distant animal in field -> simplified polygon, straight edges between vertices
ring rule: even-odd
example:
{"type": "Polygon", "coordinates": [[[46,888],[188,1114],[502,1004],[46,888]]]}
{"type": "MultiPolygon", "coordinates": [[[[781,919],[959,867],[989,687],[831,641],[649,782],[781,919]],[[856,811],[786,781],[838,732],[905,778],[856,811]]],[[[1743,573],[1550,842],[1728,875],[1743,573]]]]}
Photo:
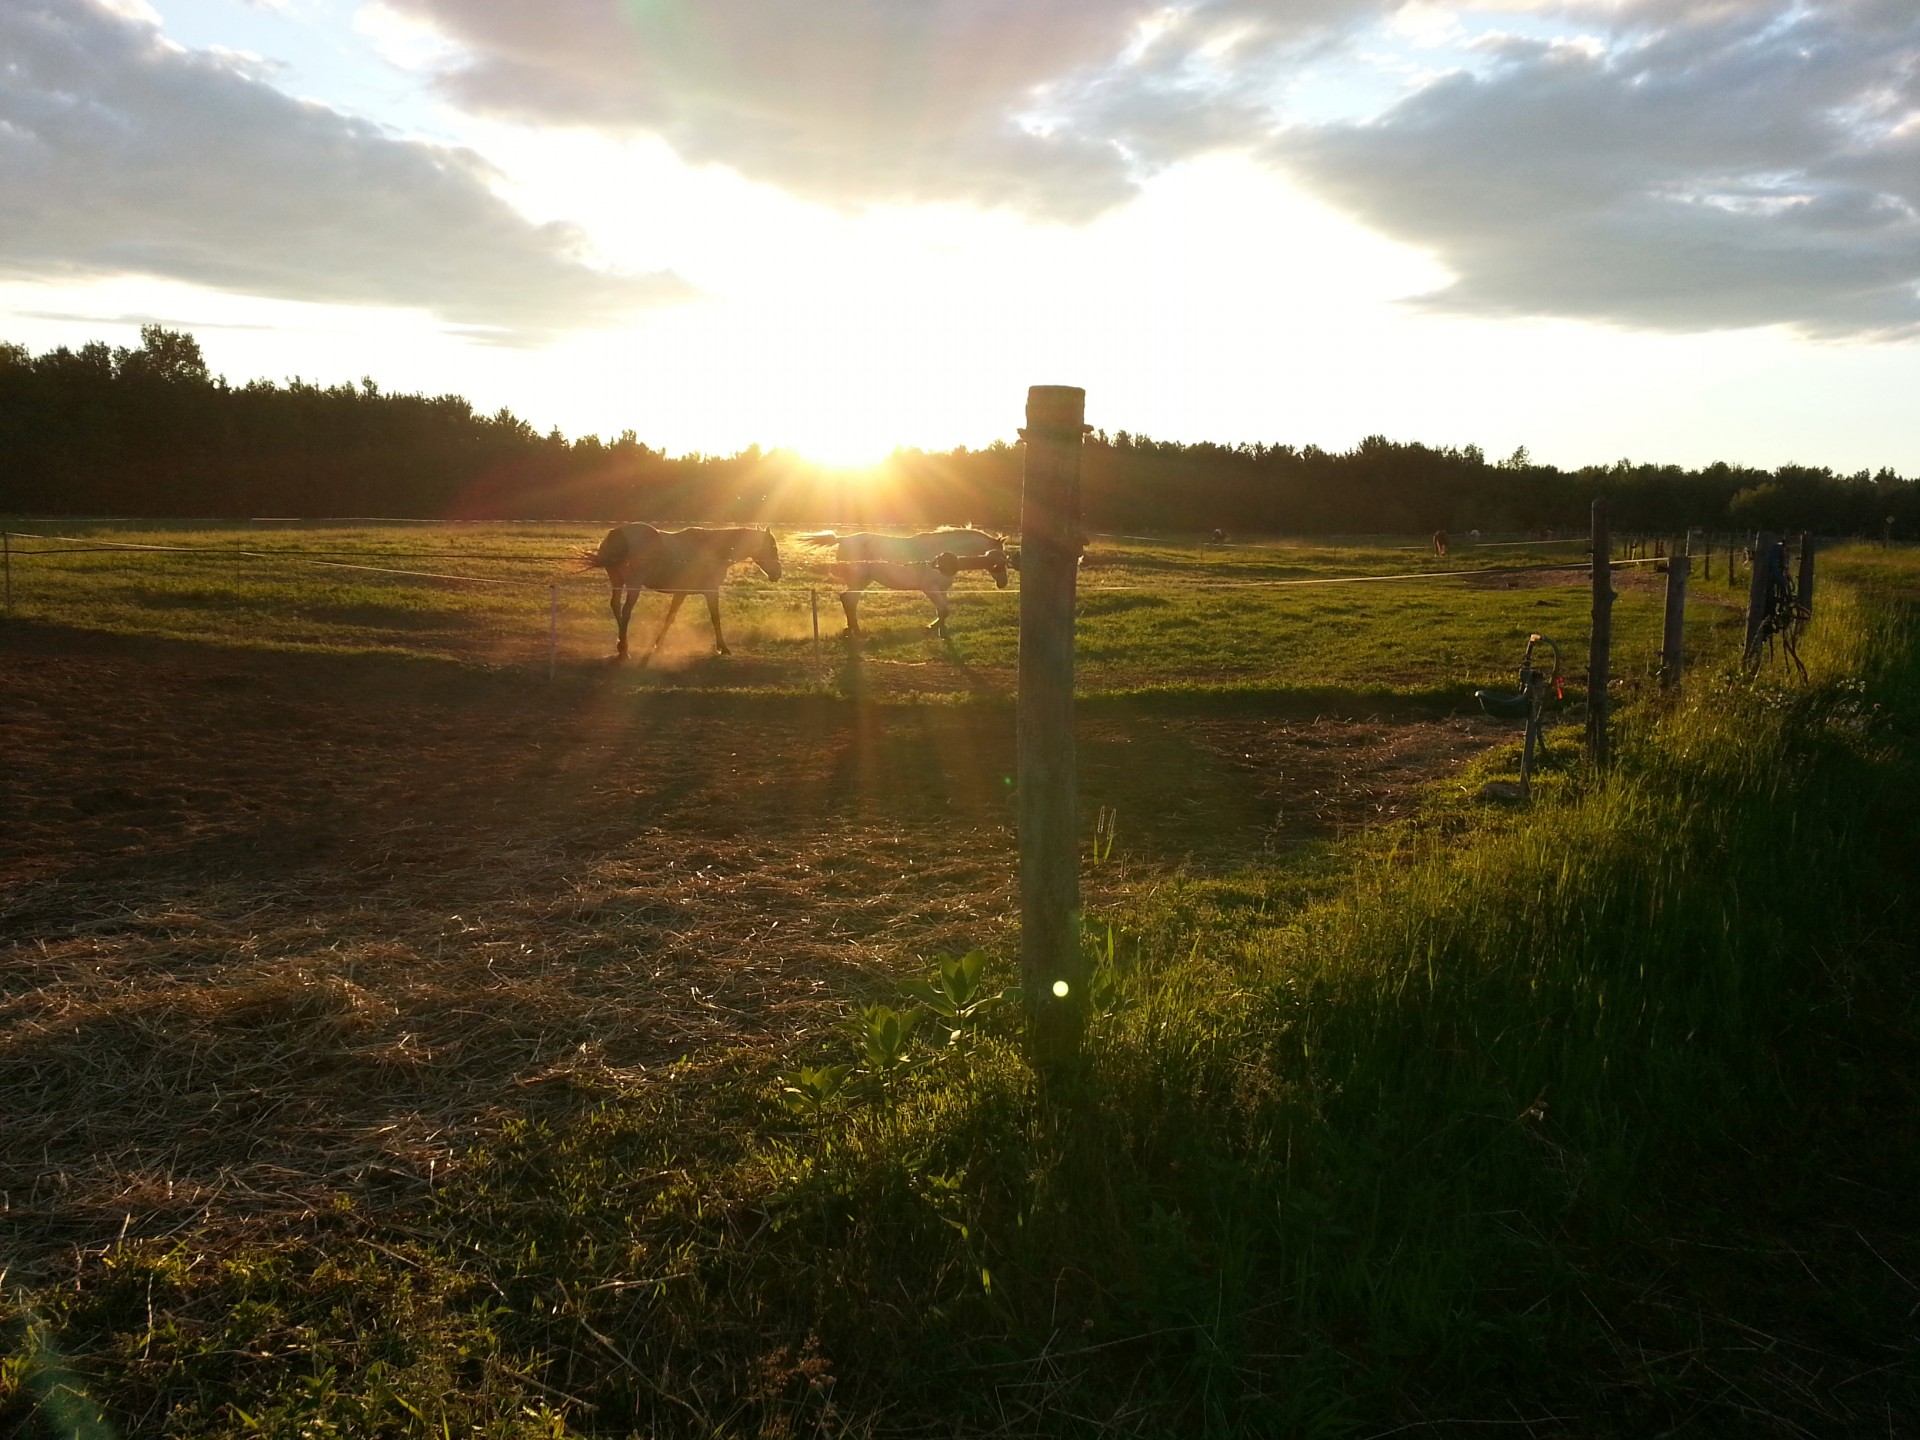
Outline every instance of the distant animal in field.
{"type": "Polygon", "coordinates": [[[1225,545],[1229,539],[1227,533],[1221,528],[1216,528],[1211,531],[1211,539],[1213,543],[1225,545]]]}
{"type": "Polygon", "coordinates": [[[862,591],[872,584],[899,591],[917,591],[925,595],[936,611],[936,618],[927,628],[943,639],[947,637],[946,624],[950,611],[945,595],[959,572],[979,569],[993,574],[999,587],[1006,588],[1011,561],[1004,550],[997,549],[980,555],[962,556],[944,552],[930,561],[914,562],[871,561],[828,565],[827,570],[848,587],[839,597],[848,620],[846,634],[853,639],[861,638],[856,607],[862,591]]]}
{"type": "Polygon", "coordinates": [[[1448,536],[1446,530],[1436,530],[1432,536],[1432,550],[1435,555],[1445,557],[1448,553],[1448,536]]]}
{"type": "Polygon", "coordinates": [[[704,596],[713,628],[716,653],[731,654],[722,630],[719,596],[727,571],[737,561],[752,560],[770,580],[778,580],[783,570],[774,537],[768,531],[750,528],[690,528],[670,533],[640,522],[613,528],[595,550],[582,552],[579,558],[584,567],[605,569],[611,585],[610,605],[617,627],[616,660],[628,656],[628,622],[641,589],[671,594],[670,605],[647,653],[657,650],[688,594],[704,596]]]}
{"type": "Polygon", "coordinates": [[[954,577],[960,570],[981,569],[993,574],[998,588],[1007,588],[1009,564],[1004,539],[976,529],[947,528],[900,538],[863,532],[844,535],[829,531],[795,537],[802,543],[822,547],[834,545],[837,559],[826,568],[848,588],[839,596],[847,618],[847,636],[860,638],[857,608],[861,592],[870,585],[925,594],[937,613],[929,628],[944,639],[950,611],[945,597],[954,577]],[[951,562],[951,569],[935,562],[951,562]]]}

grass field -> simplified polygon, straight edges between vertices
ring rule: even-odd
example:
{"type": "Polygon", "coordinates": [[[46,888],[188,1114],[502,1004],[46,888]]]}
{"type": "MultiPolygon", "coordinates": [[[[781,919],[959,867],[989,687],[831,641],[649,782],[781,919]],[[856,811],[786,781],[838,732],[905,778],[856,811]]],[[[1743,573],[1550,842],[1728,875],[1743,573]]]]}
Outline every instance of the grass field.
{"type": "MultiPolygon", "coordinates": [[[[1584,675],[1588,577],[1579,569],[1356,585],[1292,586],[1272,582],[1580,563],[1580,545],[1456,547],[1443,562],[1406,539],[1368,545],[1279,542],[1200,547],[1096,537],[1083,567],[1078,658],[1082,692],[1319,690],[1451,698],[1506,677],[1532,630],[1560,640],[1569,675],[1584,675]]],[[[58,534],[130,544],[255,551],[255,556],[116,551],[46,554],[57,542],[16,541],[16,615],[62,625],[225,645],[409,654],[539,669],[547,663],[550,583],[559,587],[559,660],[572,672],[611,651],[604,578],[575,569],[569,558],[603,533],[591,527],[497,526],[133,530],[61,526],[58,534]],[[485,578],[514,584],[461,584],[302,563],[300,557],[485,578]]],[[[870,591],[861,608],[871,638],[855,653],[843,647],[837,585],[819,567],[826,555],[785,538],[782,583],[740,566],[723,600],[733,658],[713,658],[707,622],[697,603],[684,612],[653,668],[633,671],[632,684],[908,697],[1011,694],[1017,647],[1017,587],[999,593],[984,575],[959,577],[950,643],[924,633],[929,608],[920,596],[870,591]],[[812,604],[819,602],[823,647],[815,654],[812,604]]],[[[1647,675],[1657,665],[1663,582],[1649,566],[1621,571],[1615,626],[1615,675],[1647,675]]],[[[1689,642],[1700,656],[1724,650],[1746,598],[1721,577],[1693,585],[1689,642]]],[[[667,602],[649,595],[635,612],[634,635],[644,646],[667,602]]]]}
{"type": "MultiPolygon", "coordinates": [[[[1513,735],[1458,708],[1463,685],[1507,681],[1527,629],[1552,630],[1584,668],[1585,577],[1230,591],[1207,582],[1409,571],[1433,563],[1415,550],[1277,545],[1215,551],[1096,541],[1084,588],[1081,737],[1083,812],[1118,811],[1117,840],[1084,866],[1097,1001],[1087,1085],[1044,1094],[1020,1056],[1016,1007],[990,1000],[1012,977],[1011,721],[1004,704],[882,704],[1010,693],[1013,604],[989,590],[964,594],[951,650],[917,634],[919,600],[873,609],[874,643],[822,666],[775,622],[807,585],[739,586],[735,658],[608,670],[591,588],[570,599],[566,684],[544,684],[544,591],[530,590],[534,647],[498,640],[521,603],[407,580],[240,579],[206,559],[20,561],[17,624],[0,629],[0,808],[16,819],[0,839],[0,1424],[34,1436],[1302,1436],[1883,1436],[1920,1430],[1920,991],[1915,988],[1920,562],[1907,552],[1834,551],[1804,648],[1811,679],[1730,668],[1725,578],[1697,587],[1695,665],[1677,701],[1644,686],[1658,594],[1622,580],[1618,763],[1596,776],[1557,730],[1528,810],[1479,801],[1479,782],[1511,770],[1513,735]],[[936,957],[982,947],[986,1001],[953,1027],[893,1036],[936,957]]],[[[244,533],[362,558],[460,544],[540,581],[582,532],[406,529],[244,533]]]]}

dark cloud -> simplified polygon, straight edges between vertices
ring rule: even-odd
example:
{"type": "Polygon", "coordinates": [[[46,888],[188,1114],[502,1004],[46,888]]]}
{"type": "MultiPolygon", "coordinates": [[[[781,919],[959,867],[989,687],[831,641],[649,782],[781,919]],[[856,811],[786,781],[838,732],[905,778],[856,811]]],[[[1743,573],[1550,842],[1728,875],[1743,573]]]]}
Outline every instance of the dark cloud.
{"type": "Polygon", "coordinates": [[[1510,41],[1495,47],[1490,71],[1437,80],[1372,123],[1291,129],[1269,151],[1309,187],[1378,230],[1429,250],[1458,277],[1427,304],[1464,313],[1569,316],[1672,331],[1787,323],[1813,335],[1908,335],[1920,330],[1920,8],[1911,1],[1729,3],[1689,5],[1643,3],[1614,10],[1597,46],[1510,41]]]}
{"type": "Polygon", "coordinates": [[[0,277],[48,280],[144,274],[284,300],[418,307],[484,338],[523,344],[685,294],[674,277],[612,274],[587,262],[583,237],[569,225],[534,225],[491,192],[489,167],[473,153],[400,140],[378,127],[274,90],[259,66],[232,57],[174,47],[154,27],[91,0],[0,0],[0,277]]]}

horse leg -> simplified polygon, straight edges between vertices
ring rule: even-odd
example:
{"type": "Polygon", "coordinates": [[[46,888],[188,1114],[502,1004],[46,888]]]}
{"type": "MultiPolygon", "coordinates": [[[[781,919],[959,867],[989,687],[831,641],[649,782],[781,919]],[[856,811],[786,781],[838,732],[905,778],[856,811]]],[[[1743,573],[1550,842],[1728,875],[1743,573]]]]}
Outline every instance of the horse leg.
{"type": "Polygon", "coordinates": [[[656,652],[665,637],[685,599],[685,593],[675,593],[672,597],[666,614],[649,648],[648,654],[649,658],[656,652]]]}
{"type": "Polygon", "coordinates": [[[846,635],[854,639],[861,638],[857,615],[857,608],[860,597],[860,591],[851,589],[841,593],[839,598],[847,619],[846,635]]]}
{"type": "Polygon", "coordinates": [[[936,619],[926,628],[942,639],[947,639],[946,623],[949,613],[949,608],[943,591],[933,588],[928,588],[922,592],[934,607],[936,611],[936,619]]]}
{"type": "Polygon", "coordinates": [[[624,593],[624,605],[622,601],[622,588],[616,580],[612,587],[609,604],[617,626],[617,640],[616,659],[625,659],[628,654],[628,631],[630,618],[639,593],[637,588],[627,588],[624,593]]]}
{"type": "Polygon", "coordinates": [[[719,594],[718,590],[703,592],[714,633],[716,653],[722,655],[730,655],[731,651],[726,643],[722,632],[719,594]]]}

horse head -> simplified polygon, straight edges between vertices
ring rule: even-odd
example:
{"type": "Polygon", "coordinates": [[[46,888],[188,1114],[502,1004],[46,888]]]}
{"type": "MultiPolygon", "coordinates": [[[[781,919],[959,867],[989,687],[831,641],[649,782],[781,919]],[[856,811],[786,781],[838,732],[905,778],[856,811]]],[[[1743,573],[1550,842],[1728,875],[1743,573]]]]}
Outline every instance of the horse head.
{"type": "Polygon", "coordinates": [[[997,588],[1004,590],[1009,586],[1009,560],[1002,541],[996,543],[995,547],[982,558],[989,560],[988,569],[995,581],[997,588]]]}
{"type": "Polygon", "coordinates": [[[771,531],[760,531],[750,556],[770,581],[778,581],[782,574],[782,566],[774,536],[771,531]]]}

